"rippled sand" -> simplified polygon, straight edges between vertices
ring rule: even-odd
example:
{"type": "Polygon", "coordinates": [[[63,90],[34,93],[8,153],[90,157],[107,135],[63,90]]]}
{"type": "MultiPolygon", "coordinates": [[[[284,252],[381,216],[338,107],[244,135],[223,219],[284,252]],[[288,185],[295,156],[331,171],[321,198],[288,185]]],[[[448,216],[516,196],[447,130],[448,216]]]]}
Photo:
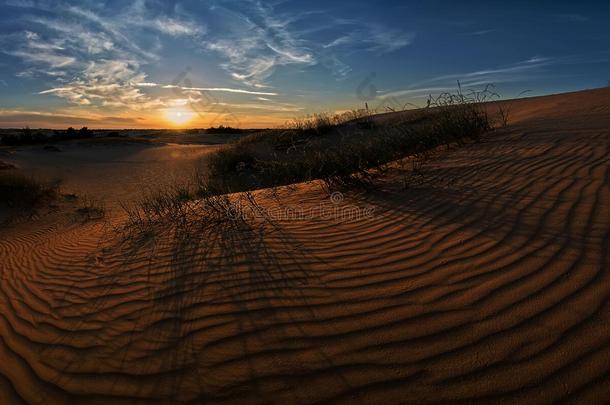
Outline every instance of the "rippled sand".
{"type": "Polygon", "coordinates": [[[511,125],[487,136],[482,142],[439,153],[423,164],[421,175],[403,188],[404,171],[397,164],[379,179],[379,190],[366,194],[347,193],[331,201],[317,184],[303,184],[271,194],[265,190],[254,195],[264,209],[294,207],[307,215],[199,227],[193,238],[122,242],[120,236],[104,223],[75,221],[67,211],[60,210],[0,231],[0,391],[3,404],[20,401],[54,403],[171,401],[268,403],[308,403],[320,401],[378,403],[482,401],[536,403],[568,400],[580,403],[610,401],[610,88],[513,102],[511,125]],[[366,210],[366,215],[325,215],[338,206],[366,210]]]}

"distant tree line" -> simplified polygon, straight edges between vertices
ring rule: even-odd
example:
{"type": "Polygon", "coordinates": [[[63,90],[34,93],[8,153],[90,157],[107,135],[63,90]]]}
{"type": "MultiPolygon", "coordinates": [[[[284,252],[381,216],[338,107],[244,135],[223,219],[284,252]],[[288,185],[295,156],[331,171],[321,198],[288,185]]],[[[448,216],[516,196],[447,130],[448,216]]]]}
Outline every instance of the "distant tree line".
{"type": "Polygon", "coordinates": [[[236,128],[229,126],[221,125],[217,127],[203,128],[196,128],[186,129],[180,130],[181,132],[194,135],[201,134],[228,134],[233,135],[246,134],[260,131],[260,129],[246,129],[236,128]]]}
{"type": "Polygon", "coordinates": [[[234,127],[219,125],[221,126],[215,127],[211,127],[205,130],[206,133],[211,134],[240,134],[245,132],[249,132],[250,131],[238,128],[232,128],[234,127]]]}
{"type": "Polygon", "coordinates": [[[26,126],[19,133],[1,134],[0,144],[10,146],[35,144],[77,139],[84,139],[94,137],[94,132],[86,127],[77,130],[70,126],[67,130],[54,130],[50,135],[40,131],[35,131],[26,126]]]}

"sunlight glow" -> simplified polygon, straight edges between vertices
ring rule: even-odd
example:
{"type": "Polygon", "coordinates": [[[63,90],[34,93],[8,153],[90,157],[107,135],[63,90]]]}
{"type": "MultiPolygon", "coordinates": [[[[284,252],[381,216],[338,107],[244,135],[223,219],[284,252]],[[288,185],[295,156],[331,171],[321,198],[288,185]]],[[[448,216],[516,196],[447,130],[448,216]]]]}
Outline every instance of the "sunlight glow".
{"type": "Polygon", "coordinates": [[[195,113],[193,111],[189,111],[183,108],[176,107],[174,108],[168,109],[164,111],[164,116],[166,120],[170,123],[175,126],[182,126],[186,124],[191,121],[194,117],[195,113]]]}

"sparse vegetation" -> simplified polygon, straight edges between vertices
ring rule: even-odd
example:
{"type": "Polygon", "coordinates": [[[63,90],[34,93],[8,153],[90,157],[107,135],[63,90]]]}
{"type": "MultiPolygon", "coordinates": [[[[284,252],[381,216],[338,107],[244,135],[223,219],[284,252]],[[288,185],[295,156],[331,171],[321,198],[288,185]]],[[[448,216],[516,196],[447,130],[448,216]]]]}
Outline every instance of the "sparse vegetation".
{"type": "Polygon", "coordinates": [[[215,127],[211,127],[204,130],[205,134],[240,134],[250,132],[253,130],[249,130],[220,125],[221,126],[215,127]]]}
{"type": "Polygon", "coordinates": [[[78,199],[79,202],[76,211],[87,221],[103,219],[105,216],[106,210],[104,205],[102,202],[87,196],[78,197],[72,194],[73,195],[66,196],[66,198],[78,199]]]}
{"type": "MultiPolygon", "coordinates": [[[[508,126],[510,114],[512,106],[512,101],[507,101],[509,102],[499,103],[498,106],[498,111],[500,119],[501,126],[504,127],[508,126]]],[[[526,90],[519,93],[517,97],[518,98],[527,93],[531,91],[530,90],[526,90]]]]}
{"type": "Polygon", "coordinates": [[[0,144],[8,146],[28,145],[70,140],[79,139],[85,139],[94,137],[94,132],[85,127],[82,128],[78,131],[71,127],[64,131],[56,130],[49,134],[48,134],[41,130],[33,131],[27,126],[18,132],[6,133],[1,134],[0,144]]]}
{"type": "Polygon", "coordinates": [[[45,202],[51,200],[57,196],[58,186],[50,183],[41,181],[34,178],[11,172],[0,173],[0,203],[5,204],[14,209],[20,211],[30,211],[41,205],[45,202]]]}
{"type": "Polygon", "coordinates": [[[122,204],[123,209],[127,215],[127,220],[124,229],[139,236],[153,236],[157,230],[162,231],[168,231],[168,227],[179,234],[188,235],[190,230],[196,225],[201,226],[204,222],[208,224],[216,224],[241,218],[241,205],[235,202],[231,197],[216,190],[209,189],[205,183],[198,183],[199,177],[195,183],[187,185],[179,185],[149,192],[144,197],[132,204],[122,204]]]}
{"type": "Polygon", "coordinates": [[[366,181],[370,176],[370,169],[381,169],[389,162],[408,156],[412,156],[445,144],[462,143],[468,139],[477,141],[482,134],[493,128],[487,112],[482,103],[491,100],[495,94],[488,87],[482,91],[469,91],[465,93],[459,88],[456,94],[445,93],[435,97],[430,97],[427,108],[385,124],[376,121],[364,110],[333,116],[322,114],[291,122],[285,129],[255,134],[245,137],[210,156],[208,167],[208,181],[212,188],[232,192],[275,186],[317,179],[340,184],[366,181]]]}
{"type": "Polygon", "coordinates": [[[149,193],[137,203],[123,206],[128,217],[127,228],[140,234],[149,234],[161,224],[171,224],[173,229],[187,233],[197,221],[217,222],[238,217],[240,206],[230,194],[263,188],[319,179],[329,185],[368,184],[372,178],[371,169],[383,171],[387,163],[409,156],[416,156],[412,161],[414,173],[421,165],[421,157],[438,146],[479,140],[482,134],[493,128],[487,112],[482,103],[489,100],[494,93],[486,89],[481,92],[462,92],[460,88],[456,94],[445,94],[429,99],[428,108],[407,113],[401,118],[384,122],[375,120],[366,109],[336,115],[320,114],[290,122],[284,128],[259,132],[246,136],[210,155],[206,175],[195,175],[195,181],[188,185],[175,186],[149,193]]]}

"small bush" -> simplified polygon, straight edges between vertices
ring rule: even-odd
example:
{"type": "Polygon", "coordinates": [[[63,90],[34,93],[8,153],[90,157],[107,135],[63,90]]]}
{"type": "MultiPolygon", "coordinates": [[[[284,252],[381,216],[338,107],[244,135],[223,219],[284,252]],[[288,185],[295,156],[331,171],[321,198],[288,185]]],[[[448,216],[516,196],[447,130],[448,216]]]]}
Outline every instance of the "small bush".
{"type": "Polygon", "coordinates": [[[228,194],[318,179],[330,184],[367,184],[371,178],[370,169],[383,169],[387,163],[409,156],[419,155],[439,146],[469,139],[478,140],[481,134],[492,129],[486,111],[481,104],[489,95],[484,92],[463,95],[460,89],[457,95],[445,94],[429,100],[429,107],[400,120],[395,120],[383,125],[376,122],[367,111],[354,111],[336,116],[322,114],[294,121],[282,129],[259,132],[245,137],[209,155],[206,176],[197,175],[194,184],[159,190],[146,196],[138,203],[123,207],[128,215],[127,228],[143,234],[151,232],[161,224],[171,224],[177,230],[187,235],[198,220],[213,223],[239,217],[239,208],[228,194]]]}
{"type": "Polygon", "coordinates": [[[93,137],[93,131],[90,130],[86,127],[82,127],[78,132],[78,138],[83,138],[81,139],[93,137]]]}
{"type": "Polygon", "coordinates": [[[39,206],[46,201],[49,201],[57,196],[58,189],[57,185],[52,184],[36,180],[32,177],[28,177],[14,173],[2,173],[0,176],[0,203],[5,204],[14,209],[28,211],[33,209],[39,206]]]}
{"type": "Polygon", "coordinates": [[[8,146],[28,145],[46,143],[70,140],[91,138],[95,135],[94,131],[90,130],[86,127],[82,127],[79,131],[71,127],[64,131],[58,130],[53,131],[52,135],[46,135],[40,131],[33,131],[27,126],[17,133],[7,134],[3,134],[0,140],[0,144],[8,146]]]}
{"type": "Polygon", "coordinates": [[[184,185],[169,187],[150,192],[138,201],[128,205],[123,203],[122,207],[127,216],[127,220],[124,225],[124,229],[133,236],[152,236],[159,232],[166,232],[170,230],[183,237],[192,237],[192,230],[197,228],[204,224],[211,225],[218,224],[242,217],[240,204],[235,202],[227,195],[205,183],[198,177],[195,185],[184,185]]]}
{"type": "Polygon", "coordinates": [[[445,144],[479,139],[482,134],[492,129],[487,112],[482,103],[493,99],[495,95],[489,88],[479,91],[462,92],[460,85],[456,94],[444,93],[435,98],[430,97],[428,107],[410,115],[407,119],[391,121],[385,124],[378,124],[365,109],[335,116],[322,114],[291,122],[285,129],[251,135],[218,151],[210,156],[208,164],[208,182],[216,188],[234,192],[320,179],[329,182],[343,183],[363,180],[369,177],[368,170],[374,168],[380,169],[389,162],[424,152],[445,144]]]}
{"type": "Polygon", "coordinates": [[[244,133],[249,131],[251,130],[247,130],[236,128],[232,128],[234,127],[220,125],[219,127],[211,127],[205,130],[205,133],[210,134],[239,134],[244,133]]]}
{"type": "Polygon", "coordinates": [[[241,146],[237,146],[232,148],[224,148],[211,155],[208,162],[209,166],[213,168],[214,172],[222,173],[225,172],[239,172],[247,168],[252,168],[255,163],[255,159],[252,153],[250,152],[248,147],[241,146]]]}
{"type": "Polygon", "coordinates": [[[103,203],[99,201],[87,196],[83,196],[79,198],[73,194],[64,196],[68,199],[79,200],[78,208],[75,210],[86,219],[84,220],[97,220],[105,218],[106,211],[105,207],[103,203]]]}

